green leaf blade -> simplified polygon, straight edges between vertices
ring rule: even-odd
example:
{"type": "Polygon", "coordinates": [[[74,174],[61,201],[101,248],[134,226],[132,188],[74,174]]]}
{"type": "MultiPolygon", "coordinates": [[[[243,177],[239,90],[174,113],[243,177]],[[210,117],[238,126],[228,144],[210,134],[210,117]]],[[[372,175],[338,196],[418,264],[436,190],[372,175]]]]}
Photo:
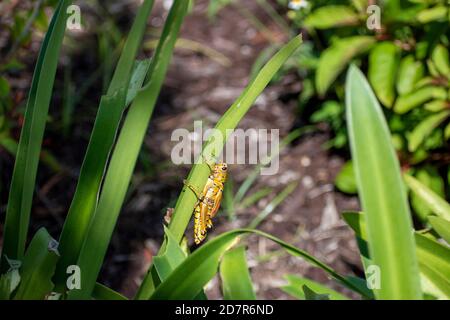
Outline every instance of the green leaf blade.
{"type": "Polygon", "coordinates": [[[429,216],[429,221],[433,228],[446,242],[450,244],[450,221],[440,218],[441,217],[429,216]]]}
{"type": "Polygon", "coordinates": [[[214,239],[206,243],[183,261],[170,275],[165,281],[158,286],[151,296],[151,300],[174,300],[193,299],[207,283],[217,272],[219,261],[223,254],[231,248],[234,244],[238,242],[240,237],[246,234],[255,234],[266,238],[278,244],[290,254],[296,257],[302,258],[311,264],[323,270],[336,280],[350,289],[363,295],[366,294],[345,277],[342,276],[328,266],[306,252],[279,239],[266,233],[257,230],[249,229],[237,229],[222,234],[214,239]]]}
{"type": "Polygon", "coordinates": [[[378,299],[421,299],[422,295],[420,287],[418,266],[414,248],[414,239],[412,233],[412,223],[405,190],[402,182],[398,160],[390,141],[390,134],[381,109],[365,77],[355,66],[351,66],[347,75],[346,90],[347,119],[353,159],[359,193],[364,210],[367,215],[367,221],[369,240],[369,248],[373,262],[381,269],[381,288],[373,291],[378,299]]]}
{"type": "Polygon", "coordinates": [[[323,52],[320,57],[318,67],[316,71],[316,88],[319,95],[323,97],[332,84],[341,73],[347,66],[350,61],[356,56],[370,49],[370,48],[375,42],[375,38],[368,36],[356,36],[352,37],[346,38],[337,41],[323,52]]]}
{"type": "Polygon", "coordinates": [[[59,256],[57,249],[57,243],[48,233],[43,227],[34,236],[25,254],[23,263],[20,269],[21,281],[17,290],[14,296],[14,300],[42,300],[49,294],[50,294],[53,288],[52,278],[59,256]]]}
{"type": "Polygon", "coordinates": [[[242,245],[225,253],[220,264],[220,273],[222,281],[223,295],[225,300],[255,300],[256,298],[246,260],[245,249],[242,245]]]}
{"type": "MultiPolygon", "coordinates": [[[[216,155],[222,149],[230,130],[235,129],[240,121],[250,108],[258,96],[267,85],[289,56],[291,56],[302,42],[301,35],[293,39],[280,50],[263,68],[260,72],[248,86],[241,95],[225,113],[216,126],[217,130],[222,133],[223,141],[215,140],[207,142],[203,149],[208,149],[209,154],[204,154],[206,159],[212,158],[211,152],[216,150],[216,155]]],[[[176,239],[180,241],[191,217],[195,205],[197,200],[194,194],[184,187],[176,205],[174,215],[169,227],[176,239]]],[[[195,164],[188,177],[188,182],[195,187],[200,188],[204,185],[209,174],[209,167],[204,164],[195,164]]]]}
{"type": "Polygon", "coordinates": [[[18,147],[9,196],[4,232],[4,238],[1,261],[1,271],[6,271],[8,267],[6,256],[10,259],[21,260],[24,254],[35,182],[41,148],[56,71],[58,62],[58,58],[65,32],[67,15],[66,10],[72,1],[65,0],[59,2],[41,47],[26,107],[24,122],[18,147]]]}
{"type": "Polygon", "coordinates": [[[419,197],[423,200],[424,204],[428,206],[431,211],[445,219],[450,221],[450,204],[448,203],[433,191],[413,177],[409,175],[404,175],[404,179],[407,185],[411,190],[413,192],[419,197]]]}
{"type": "Polygon", "coordinates": [[[77,264],[83,270],[82,277],[82,289],[69,291],[68,299],[85,299],[91,296],[93,290],[124,199],[145,134],[170,61],[177,36],[188,7],[189,1],[175,0],[165,24],[163,32],[148,71],[148,80],[146,84],[138,94],[132,104],[125,120],[115,147],[105,179],[103,188],[96,211],[91,223],[79,255],[77,264]]]}
{"type": "Polygon", "coordinates": [[[377,96],[382,103],[384,105],[389,108],[392,106],[395,96],[395,82],[399,60],[399,51],[396,45],[391,42],[386,41],[378,44],[371,50],[369,57],[369,65],[368,78],[377,96]]]}
{"type": "Polygon", "coordinates": [[[355,25],[359,22],[359,18],[357,13],[350,7],[345,6],[341,5],[328,5],[317,9],[308,15],[304,22],[305,27],[310,28],[322,29],[326,29],[336,27],[355,25]]]}
{"type": "MultiPolygon", "coordinates": [[[[135,59],[146,28],[146,22],[153,6],[154,0],[146,0],[141,6],[130,31],[106,95],[101,99],[97,115],[83,162],[74,196],[60,237],[60,251],[62,256],[58,264],[55,277],[55,283],[58,291],[63,291],[66,277],[66,270],[68,266],[76,263],[98,200],[98,195],[110,152],[115,140],[126,103],[127,90],[132,76],[131,72],[135,63],[135,59]]],[[[147,64],[139,63],[140,69],[147,64]]],[[[130,85],[133,93],[137,89],[130,85]]],[[[137,83],[140,87],[141,83],[138,78],[137,83]]]]}
{"type": "Polygon", "coordinates": [[[437,127],[446,119],[450,116],[450,111],[443,111],[438,113],[429,116],[423,120],[415,127],[411,133],[408,138],[408,150],[411,152],[415,152],[419,146],[423,143],[427,136],[429,136],[433,130],[437,127]]]}

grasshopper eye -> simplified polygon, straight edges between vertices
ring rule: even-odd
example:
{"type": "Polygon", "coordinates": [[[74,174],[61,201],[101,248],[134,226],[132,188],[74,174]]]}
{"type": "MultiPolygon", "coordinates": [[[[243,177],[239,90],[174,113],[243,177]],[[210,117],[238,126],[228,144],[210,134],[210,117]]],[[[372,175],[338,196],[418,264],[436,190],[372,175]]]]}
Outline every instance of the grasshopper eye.
{"type": "Polygon", "coordinates": [[[227,170],[227,166],[223,166],[222,169],[222,170],[226,171],[227,170]]]}

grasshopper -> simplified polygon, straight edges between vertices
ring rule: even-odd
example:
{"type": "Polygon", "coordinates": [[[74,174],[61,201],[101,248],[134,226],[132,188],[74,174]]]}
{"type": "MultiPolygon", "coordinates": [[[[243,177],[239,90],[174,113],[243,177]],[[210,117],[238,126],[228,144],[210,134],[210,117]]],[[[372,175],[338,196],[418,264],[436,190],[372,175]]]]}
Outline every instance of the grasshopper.
{"type": "Polygon", "coordinates": [[[197,189],[186,181],[183,183],[194,192],[198,200],[194,210],[194,240],[197,245],[201,243],[205,238],[207,233],[207,229],[212,227],[212,219],[216,215],[221,203],[224,185],[227,177],[227,163],[219,163],[212,166],[207,161],[207,163],[211,170],[211,174],[210,174],[202,193],[197,189]]]}

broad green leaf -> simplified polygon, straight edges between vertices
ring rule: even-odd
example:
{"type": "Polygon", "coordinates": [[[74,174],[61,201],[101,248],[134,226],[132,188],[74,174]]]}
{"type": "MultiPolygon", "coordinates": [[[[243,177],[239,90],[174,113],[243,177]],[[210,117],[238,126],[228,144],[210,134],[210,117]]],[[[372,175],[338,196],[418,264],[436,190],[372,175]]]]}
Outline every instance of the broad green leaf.
{"type": "Polygon", "coordinates": [[[450,79],[450,62],[449,53],[447,48],[440,44],[435,47],[432,53],[432,61],[433,61],[436,68],[440,74],[444,76],[448,79],[450,79]]]}
{"type": "Polygon", "coordinates": [[[44,228],[40,228],[33,238],[25,254],[22,265],[20,269],[21,281],[14,296],[14,300],[42,300],[52,291],[53,287],[52,279],[59,255],[57,248],[58,244],[48,233],[44,228]]]}
{"type": "Polygon", "coordinates": [[[411,110],[416,107],[420,106],[426,102],[433,99],[447,99],[447,93],[445,89],[440,87],[430,86],[426,86],[428,87],[423,87],[408,94],[400,96],[396,101],[394,107],[394,111],[399,114],[403,114],[411,110]]]}
{"type": "MultiPolygon", "coordinates": [[[[128,94],[133,95],[136,85],[142,84],[138,79],[132,78],[132,72],[138,50],[144,34],[147,20],[153,5],[154,0],[146,0],[141,6],[133,24],[118,63],[106,95],[101,99],[97,115],[83,162],[74,196],[60,237],[60,246],[61,258],[58,263],[55,278],[56,291],[65,290],[65,282],[67,266],[75,264],[77,260],[97,203],[101,184],[109,155],[115,139],[126,103],[127,89],[131,89],[128,94]]],[[[139,77],[146,65],[142,62],[137,65],[139,77]]]]}
{"type": "Polygon", "coordinates": [[[392,106],[395,96],[395,84],[397,69],[399,62],[399,49],[395,44],[389,41],[385,41],[377,44],[372,49],[369,55],[369,63],[368,78],[377,96],[383,105],[390,108],[392,106]]]}
{"type": "Polygon", "coordinates": [[[433,212],[444,219],[450,220],[450,204],[448,203],[428,187],[424,185],[416,179],[409,175],[404,174],[404,179],[407,185],[411,190],[413,192],[424,201],[424,204],[426,204],[432,212],[433,212]]]}
{"type": "Polygon", "coordinates": [[[288,274],[283,277],[289,282],[285,285],[280,288],[280,289],[298,299],[304,300],[306,299],[305,294],[302,288],[305,284],[309,288],[318,293],[328,295],[331,300],[348,300],[348,298],[334,290],[312,280],[295,275],[288,274]]]}
{"type": "Polygon", "coordinates": [[[167,300],[193,299],[207,283],[217,272],[219,261],[223,254],[239,241],[239,236],[253,233],[271,240],[280,245],[290,254],[297,257],[301,257],[313,265],[322,269],[340,283],[357,292],[359,289],[352,283],[329,267],[307,253],[277,238],[263,232],[257,230],[245,229],[236,229],[232,231],[224,233],[205,244],[184,260],[154,292],[150,298],[154,300],[167,300]]]}
{"type": "Polygon", "coordinates": [[[417,15],[417,20],[422,23],[428,23],[432,21],[443,21],[447,18],[448,10],[449,9],[442,5],[438,5],[432,8],[420,11],[417,15]]]}
{"type": "Polygon", "coordinates": [[[350,7],[339,5],[328,5],[319,8],[308,14],[306,18],[303,23],[305,27],[310,28],[322,29],[326,29],[336,27],[355,25],[359,23],[359,17],[357,13],[350,7]]]}
{"type": "Polygon", "coordinates": [[[77,265],[83,270],[82,277],[82,286],[80,290],[71,290],[68,295],[68,299],[85,299],[90,297],[95,284],[115,226],[141,147],[147,128],[150,119],[170,61],[177,36],[188,7],[189,1],[175,0],[169,13],[157,48],[148,71],[147,81],[145,85],[135,98],[128,112],[119,136],[104,180],[104,184],[94,216],[91,222],[78,258],[77,265]]]}
{"type": "Polygon", "coordinates": [[[223,298],[226,300],[255,300],[256,298],[246,260],[245,247],[241,246],[230,250],[225,253],[220,264],[220,274],[222,282],[223,298]]]}
{"type": "Polygon", "coordinates": [[[48,31],[45,36],[38,58],[25,111],[24,121],[21,133],[9,194],[6,218],[4,226],[4,236],[0,270],[5,271],[9,268],[5,258],[19,260],[23,258],[29,223],[29,219],[41,147],[58,62],[58,58],[65,31],[67,14],[66,10],[72,1],[64,0],[59,2],[54,14],[48,31]]]}
{"type": "Polygon", "coordinates": [[[346,85],[346,96],[347,120],[352,156],[359,193],[363,208],[367,216],[369,247],[373,263],[379,267],[382,274],[380,289],[374,289],[375,296],[379,299],[421,299],[422,295],[420,287],[418,263],[415,254],[412,222],[405,189],[401,176],[399,163],[392,145],[389,131],[382,110],[362,72],[356,67],[352,65],[348,71],[346,85]]]}
{"type": "Polygon", "coordinates": [[[357,192],[357,186],[356,184],[354,170],[352,161],[351,160],[346,162],[339,172],[335,180],[335,184],[338,189],[343,192],[350,194],[356,194],[357,192]]]}
{"type": "Polygon", "coordinates": [[[320,96],[323,96],[337,77],[346,67],[351,60],[357,55],[367,51],[375,42],[375,38],[368,36],[356,36],[337,40],[330,47],[323,51],[320,57],[318,67],[316,71],[316,88],[320,96]]]}
{"type": "Polygon", "coordinates": [[[92,294],[92,298],[95,300],[127,300],[127,298],[115,291],[99,283],[96,283],[92,294]]]}
{"type": "Polygon", "coordinates": [[[437,127],[446,119],[450,116],[450,111],[442,111],[442,112],[435,114],[430,115],[419,123],[414,129],[411,133],[408,138],[408,149],[411,153],[417,150],[417,149],[436,127],[437,127]]]}
{"type": "Polygon", "coordinates": [[[431,216],[428,218],[430,223],[433,228],[446,242],[450,244],[450,221],[435,216],[431,216]]]}
{"type": "Polygon", "coordinates": [[[419,61],[415,61],[414,56],[412,55],[408,55],[401,60],[399,67],[396,84],[396,88],[399,95],[404,95],[412,92],[416,84],[423,76],[424,72],[424,68],[423,64],[419,61]]]}
{"type": "MultiPolygon", "coordinates": [[[[418,169],[414,174],[415,178],[420,182],[429,188],[433,191],[438,195],[443,197],[445,194],[445,185],[443,179],[435,166],[427,165],[418,169]]],[[[426,222],[429,215],[433,213],[430,209],[428,205],[418,196],[414,193],[410,193],[411,204],[415,212],[418,216],[421,221],[426,222]]]]}

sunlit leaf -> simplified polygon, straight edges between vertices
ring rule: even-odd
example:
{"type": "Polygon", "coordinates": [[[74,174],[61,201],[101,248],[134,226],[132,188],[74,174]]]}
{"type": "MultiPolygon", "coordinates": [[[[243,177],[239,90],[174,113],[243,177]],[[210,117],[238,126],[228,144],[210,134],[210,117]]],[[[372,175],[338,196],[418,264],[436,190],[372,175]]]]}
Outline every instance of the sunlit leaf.
{"type": "Polygon", "coordinates": [[[427,86],[414,91],[408,94],[400,96],[396,101],[394,106],[394,110],[396,113],[403,114],[411,110],[416,107],[420,106],[424,103],[430,100],[435,99],[446,99],[447,93],[445,89],[440,87],[432,86],[427,86]]]}
{"type": "Polygon", "coordinates": [[[399,61],[399,49],[394,43],[387,41],[376,44],[371,51],[369,57],[369,65],[368,78],[374,90],[374,91],[381,103],[387,107],[391,107],[395,97],[395,83],[399,61]]]}
{"type": "Polygon", "coordinates": [[[446,242],[450,244],[450,221],[434,216],[430,216],[428,219],[433,228],[446,242]]]}
{"type": "Polygon", "coordinates": [[[432,131],[437,127],[446,119],[450,116],[450,111],[442,111],[442,112],[435,114],[430,115],[419,123],[414,129],[411,133],[408,138],[408,149],[411,153],[417,150],[417,149],[423,142],[432,131]]]}
{"type": "Polygon", "coordinates": [[[149,67],[146,85],[139,92],[129,109],[110,160],[109,168],[105,176],[103,187],[95,213],[91,222],[78,258],[77,265],[83,270],[82,277],[83,285],[80,290],[71,290],[68,295],[68,299],[85,299],[91,296],[119,214],[123,203],[147,128],[150,119],[170,61],[177,36],[188,7],[188,1],[176,0],[173,4],[163,30],[159,44],[149,67]]]}
{"type": "Polygon", "coordinates": [[[413,90],[415,85],[422,77],[424,72],[424,68],[423,64],[419,61],[415,61],[414,56],[412,55],[408,55],[401,60],[397,76],[396,87],[397,91],[400,95],[404,95],[409,93],[413,90]]]}
{"type": "Polygon", "coordinates": [[[245,252],[245,247],[241,246],[226,252],[223,256],[220,266],[220,274],[222,281],[223,296],[225,300],[255,300],[256,298],[247,264],[245,252]]]}
{"type": "Polygon", "coordinates": [[[347,121],[352,155],[360,199],[367,218],[369,249],[373,263],[379,267],[382,274],[380,289],[374,289],[375,296],[379,299],[422,299],[417,260],[415,254],[412,222],[405,189],[401,176],[399,163],[391,142],[391,137],[381,108],[364,76],[357,67],[351,66],[347,75],[346,94],[347,121]]]}
{"type": "Polygon", "coordinates": [[[431,211],[445,219],[450,221],[450,204],[448,203],[428,187],[424,185],[416,179],[409,175],[404,175],[404,179],[407,185],[411,190],[413,192],[419,197],[423,200],[424,204],[428,206],[431,211]]]}
{"type": "Polygon", "coordinates": [[[305,27],[309,28],[326,29],[334,27],[346,26],[358,24],[359,20],[358,14],[350,7],[339,5],[328,5],[319,8],[315,10],[307,16],[303,23],[304,23],[305,27]]]}
{"type": "Polygon", "coordinates": [[[166,300],[193,299],[200,291],[212,278],[217,272],[220,259],[224,253],[238,241],[239,236],[254,233],[258,235],[269,239],[280,245],[290,254],[297,257],[301,257],[313,265],[325,271],[336,280],[345,286],[361,294],[358,287],[326,265],[304,251],[297,248],[277,238],[263,232],[257,230],[247,229],[236,229],[232,231],[224,233],[203,245],[187,258],[175,269],[165,281],[158,286],[151,297],[151,299],[158,300],[166,300]]]}
{"type": "Polygon", "coordinates": [[[355,36],[338,40],[337,40],[328,48],[324,50],[320,57],[319,64],[316,73],[316,88],[320,96],[323,96],[337,77],[347,66],[350,61],[357,55],[367,51],[375,42],[375,38],[368,36],[355,36]]]}

